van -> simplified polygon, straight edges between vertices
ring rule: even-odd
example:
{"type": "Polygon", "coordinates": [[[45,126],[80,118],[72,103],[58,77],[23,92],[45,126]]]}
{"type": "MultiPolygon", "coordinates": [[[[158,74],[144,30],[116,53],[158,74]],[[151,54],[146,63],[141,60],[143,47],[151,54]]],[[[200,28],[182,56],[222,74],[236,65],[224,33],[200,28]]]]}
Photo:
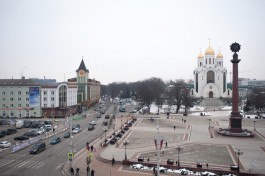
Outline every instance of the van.
{"type": "Polygon", "coordinates": [[[39,143],[37,143],[33,145],[29,152],[31,154],[37,154],[42,151],[45,150],[46,146],[47,145],[43,142],[39,143]]]}

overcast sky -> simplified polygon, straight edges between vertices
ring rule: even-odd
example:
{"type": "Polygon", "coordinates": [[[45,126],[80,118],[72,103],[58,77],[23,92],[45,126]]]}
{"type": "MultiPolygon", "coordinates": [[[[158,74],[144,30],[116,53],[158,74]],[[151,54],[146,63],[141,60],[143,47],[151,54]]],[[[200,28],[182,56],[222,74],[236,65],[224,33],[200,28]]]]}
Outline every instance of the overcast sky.
{"type": "MultiPolygon", "coordinates": [[[[229,73],[232,69],[230,45],[235,42],[241,43],[239,70],[239,77],[265,80],[264,58],[265,52],[265,0],[133,0],[129,1],[121,0],[0,0],[0,79],[17,79],[23,76],[27,78],[40,78],[55,79],[60,82],[68,78],[75,77],[75,72],[83,58],[89,73],[90,78],[94,78],[104,84],[123,81],[132,82],[154,77],[158,77],[164,80],[193,79],[193,71],[197,65],[197,57],[201,50],[203,54],[207,48],[210,40],[211,45],[217,55],[219,48],[224,57],[224,64],[229,73]]],[[[230,81],[230,74],[226,80],[230,81]]]]}

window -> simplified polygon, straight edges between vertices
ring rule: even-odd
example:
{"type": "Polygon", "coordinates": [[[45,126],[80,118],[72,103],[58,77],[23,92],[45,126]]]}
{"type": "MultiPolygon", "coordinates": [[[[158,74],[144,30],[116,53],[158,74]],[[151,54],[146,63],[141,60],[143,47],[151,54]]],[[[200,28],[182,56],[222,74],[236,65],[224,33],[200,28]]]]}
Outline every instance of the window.
{"type": "Polygon", "coordinates": [[[43,95],[47,95],[47,91],[42,92],[45,94],[43,95]]]}
{"type": "Polygon", "coordinates": [[[26,101],[29,101],[29,98],[26,98],[26,101]]]}
{"type": "Polygon", "coordinates": [[[44,104],[44,107],[47,107],[47,104],[44,104]]]}
{"type": "Polygon", "coordinates": [[[29,107],[29,104],[26,104],[26,107],[29,107]]]}
{"type": "Polygon", "coordinates": [[[21,95],[21,91],[18,91],[18,95],[21,95]]]}
{"type": "Polygon", "coordinates": [[[10,95],[13,95],[13,91],[10,91],[10,95]]]}
{"type": "Polygon", "coordinates": [[[3,98],[2,97],[2,101],[5,101],[7,99],[3,98]]]}
{"type": "Polygon", "coordinates": [[[214,63],[214,57],[213,59],[213,65],[214,63]]]}
{"type": "Polygon", "coordinates": [[[214,76],[215,76],[213,71],[211,70],[207,72],[207,83],[215,83],[215,79],[214,76]]]}
{"type": "Polygon", "coordinates": [[[51,95],[54,95],[54,91],[51,91],[51,95]]]}
{"type": "Polygon", "coordinates": [[[205,59],[205,63],[207,64],[207,59],[205,59]]]}
{"type": "Polygon", "coordinates": [[[51,107],[55,107],[54,104],[51,104],[51,107]]]}
{"type": "Polygon", "coordinates": [[[28,93],[30,92],[26,91],[26,95],[30,94],[28,93]]]}
{"type": "Polygon", "coordinates": [[[5,91],[4,92],[3,90],[2,95],[5,95],[5,91]]]}
{"type": "Polygon", "coordinates": [[[19,96],[18,101],[21,101],[21,98],[19,96]]]}
{"type": "Polygon", "coordinates": [[[44,97],[44,101],[47,101],[47,97],[44,97]]]}
{"type": "Polygon", "coordinates": [[[54,97],[51,97],[51,101],[54,101],[54,97]]]}
{"type": "Polygon", "coordinates": [[[12,104],[10,104],[10,107],[14,107],[14,105],[12,104]]]}
{"type": "Polygon", "coordinates": [[[211,58],[209,58],[209,64],[211,64],[211,58]]]}
{"type": "Polygon", "coordinates": [[[10,97],[10,101],[13,101],[15,99],[11,98],[10,97]]]}
{"type": "Polygon", "coordinates": [[[20,104],[18,104],[18,107],[22,107],[22,105],[20,104]]]}
{"type": "Polygon", "coordinates": [[[4,104],[2,104],[2,108],[6,108],[6,105],[4,104]]]}

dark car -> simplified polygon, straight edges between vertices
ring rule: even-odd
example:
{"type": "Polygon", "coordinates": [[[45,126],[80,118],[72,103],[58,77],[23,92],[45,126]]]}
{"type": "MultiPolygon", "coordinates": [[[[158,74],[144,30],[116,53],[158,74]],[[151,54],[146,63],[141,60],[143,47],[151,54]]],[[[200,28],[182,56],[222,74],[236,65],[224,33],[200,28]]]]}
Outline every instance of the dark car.
{"type": "Polygon", "coordinates": [[[80,124],[73,124],[72,126],[72,130],[74,130],[76,128],[80,128],[80,124]]]}
{"type": "Polygon", "coordinates": [[[25,141],[23,140],[28,140],[30,138],[27,136],[25,136],[21,135],[23,136],[18,136],[14,138],[14,140],[25,141]]]}
{"type": "Polygon", "coordinates": [[[37,135],[39,134],[34,131],[30,131],[32,132],[27,132],[22,135],[30,137],[34,137],[39,136],[37,135]]]}
{"type": "Polygon", "coordinates": [[[89,132],[90,131],[94,129],[95,128],[94,125],[89,124],[88,127],[89,132]]]}
{"type": "Polygon", "coordinates": [[[34,144],[30,150],[29,151],[30,154],[37,154],[42,151],[45,150],[46,146],[46,144],[42,142],[43,143],[38,143],[34,144]]]}
{"type": "Polygon", "coordinates": [[[5,135],[10,135],[11,133],[5,130],[1,130],[0,133],[4,134],[5,135]]]}
{"type": "Polygon", "coordinates": [[[0,132],[0,138],[4,137],[5,135],[5,134],[0,132]]]}
{"type": "Polygon", "coordinates": [[[8,129],[6,130],[11,134],[13,134],[17,132],[17,129],[13,128],[8,129]]]}
{"type": "Polygon", "coordinates": [[[51,145],[59,143],[61,140],[61,138],[59,137],[55,137],[51,139],[50,144],[53,144],[51,145]]]}
{"type": "Polygon", "coordinates": [[[24,120],[24,126],[25,128],[29,128],[31,125],[31,121],[27,120],[24,120]]]}
{"type": "Polygon", "coordinates": [[[70,136],[70,132],[66,132],[64,135],[64,138],[69,138],[70,136]]]}

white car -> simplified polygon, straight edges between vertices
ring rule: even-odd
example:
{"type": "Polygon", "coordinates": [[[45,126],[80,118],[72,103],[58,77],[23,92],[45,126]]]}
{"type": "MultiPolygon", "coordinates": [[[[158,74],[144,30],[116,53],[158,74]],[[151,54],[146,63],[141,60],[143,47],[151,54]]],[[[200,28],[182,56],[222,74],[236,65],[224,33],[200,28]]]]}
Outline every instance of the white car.
{"type": "Polygon", "coordinates": [[[96,122],[95,121],[91,121],[90,124],[92,125],[96,125],[96,122]]]}
{"type": "Polygon", "coordinates": [[[0,147],[2,148],[6,148],[11,146],[11,143],[7,141],[4,141],[0,142],[0,147]]]}
{"type": "Polygon", "coordinates": [[[71,132],[75,134],[76,134],[80,132],[81,130],[81,128],[76,128],[71,132]]]}
{"type": "Polygon", "coordinates": [[[133,170],[134,169],[141,170],[145,167],[141,164],[136,164],[132,165],[133,170]]]}

